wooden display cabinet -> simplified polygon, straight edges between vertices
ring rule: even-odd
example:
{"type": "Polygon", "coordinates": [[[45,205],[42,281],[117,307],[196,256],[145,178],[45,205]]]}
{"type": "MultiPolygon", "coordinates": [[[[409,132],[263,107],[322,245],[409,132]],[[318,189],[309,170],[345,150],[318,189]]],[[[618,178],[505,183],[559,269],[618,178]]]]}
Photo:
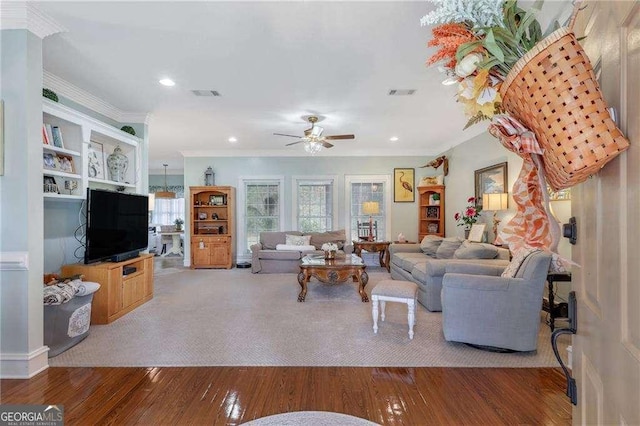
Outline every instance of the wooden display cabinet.
{"type": "Polygon", "coordinates": [[[153,298],[153,279],[154,271],[153,254],[143,254],[135,258],[121,262],[104,262],[93,264],[74,264],[64,265],[61,270],[62,276],[70,276],[76,274],[83,274],[85,280],[99,283],[101,287],[94,295],[92,304],[91,319],[91,324],[108,324],[124,315],[153,298]],[[123,275],[124,266],[135,267],[136,271],[127,275],[123,275]]]}
{"type": "Polygon", "coordinates": [[[191,257],[191,268],[232,268],[233,264],[232,249],[235,230],[234,220],[235,206],[235,188],[228,186],[199,186],[190,188],[190,225],[191,257]]]}
{"type": "Polygon", "coordinates": [[[445,187],[442,185],[436,185],[432,186],[418,186],[419,202],[419,242],[427,235],[436,235],[441,237],[445,237],[445,187]]]}

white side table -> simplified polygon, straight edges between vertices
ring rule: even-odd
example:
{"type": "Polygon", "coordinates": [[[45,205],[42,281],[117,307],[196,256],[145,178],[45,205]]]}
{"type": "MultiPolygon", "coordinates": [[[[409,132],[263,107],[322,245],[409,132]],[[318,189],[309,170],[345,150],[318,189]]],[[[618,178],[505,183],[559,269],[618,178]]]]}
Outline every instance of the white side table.
{"type": "Polygon", "coordinates": [[[416,284],[412,282],[399,280],[382,280],[374,287],[371,293],[372,305],[373,329],[376,334],[378,330],[378,304],[380,301],[381,309],[381,320],[385,321],[385,310],[386,302],[398,302],[407,304],[408,312],[409,337],[413,340],[414,334],[415,316],[417,292],[418,288],[416,284]]]}

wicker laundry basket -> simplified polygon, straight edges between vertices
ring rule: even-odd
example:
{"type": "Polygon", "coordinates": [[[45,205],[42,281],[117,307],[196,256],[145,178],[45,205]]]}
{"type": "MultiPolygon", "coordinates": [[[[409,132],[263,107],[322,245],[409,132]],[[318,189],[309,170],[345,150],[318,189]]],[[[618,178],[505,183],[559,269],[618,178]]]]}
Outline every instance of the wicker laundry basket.
{"type": "Polygon", "coordinates": [[[584,181],[591,175],[598,172],[606,163],[628,148],[629,143],[610,116],[589,60],[570,28],[561,28],[541,41],[515,64],[500,89],[503,108],[516,119],[534,132],[544,152],[543,159],[547,181],[555,191],[564,189],[584,181]]]}

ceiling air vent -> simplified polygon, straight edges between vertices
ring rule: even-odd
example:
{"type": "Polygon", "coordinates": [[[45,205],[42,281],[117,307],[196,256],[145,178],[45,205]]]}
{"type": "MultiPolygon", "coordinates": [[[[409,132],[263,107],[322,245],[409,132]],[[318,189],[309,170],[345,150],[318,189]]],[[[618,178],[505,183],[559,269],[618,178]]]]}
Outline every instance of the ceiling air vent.
{"type": "Polygon", "coordinates": [[[192,93],[196,96],[200,96],[217,97],[221,96],[219,92],[214,90],[192,90],[192,93]]]}
{"type": "Polygon", "coordinates": [[[417,90],[415,89],[390,89],[388,93],[389,96],[409,96],[414,94],[417,90]]]}

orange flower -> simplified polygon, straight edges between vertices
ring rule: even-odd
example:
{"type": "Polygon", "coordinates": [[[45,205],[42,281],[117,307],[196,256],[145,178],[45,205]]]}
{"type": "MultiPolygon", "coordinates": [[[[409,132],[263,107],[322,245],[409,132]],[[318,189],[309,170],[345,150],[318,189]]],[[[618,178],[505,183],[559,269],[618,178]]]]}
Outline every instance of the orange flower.
{"type": "Polygon", "coordinates": [[[440,61],[447,61],[444,66],[448,68],[454,68],[456,63],[455,57],[457,49],[460,45],[478,39],[465,25],[457,23],[450,23],[437,26],[432,29],[433,37],[428,44],[429,47],[435,47],[439,46],[441,47],[427,62],[428,66],[440,61]]]}

